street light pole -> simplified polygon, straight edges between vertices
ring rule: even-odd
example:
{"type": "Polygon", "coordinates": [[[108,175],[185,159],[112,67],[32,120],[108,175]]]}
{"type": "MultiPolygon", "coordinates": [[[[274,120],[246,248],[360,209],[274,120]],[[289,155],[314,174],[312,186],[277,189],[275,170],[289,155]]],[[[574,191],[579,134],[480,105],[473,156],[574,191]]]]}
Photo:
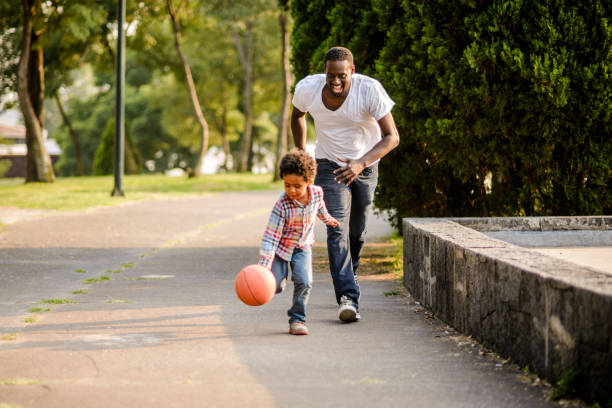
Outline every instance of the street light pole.
{"type": "Polygon", "coordinates": [[[118,0],[117,7],[117,29],[118,35],[117,39],[116,78],[116,94],[115,117],[115,145],[114,168],[114,187],[111,196],[124,196],[122,185],[124,169],[124,150],[125,146],[124,141],[124,110],[125,112],[124,101],[125,69],[125,39],[124,32],[125,10],[125,0],[118,0]]]}

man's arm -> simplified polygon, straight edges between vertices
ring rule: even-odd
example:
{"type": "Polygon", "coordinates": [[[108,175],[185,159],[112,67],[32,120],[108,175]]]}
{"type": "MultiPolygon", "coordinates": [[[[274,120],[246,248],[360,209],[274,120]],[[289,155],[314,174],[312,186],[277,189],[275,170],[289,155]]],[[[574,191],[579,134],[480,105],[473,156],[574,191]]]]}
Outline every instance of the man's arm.
{"type": "Polygon", "coordinates": [[[295,146],[299,149],[303,150],[306,148],[307,132],[307,127],[305,113],[293,106],[291,117],[291,128],[293,136],[295,146]]]}
{"type": "Polygon", "coordinates": [[[367,166],[383,157],[392,150],[399,145],[399,134],[393,119],[391,112],[390,112],[378,121],[382,135],[382,139],[369,151],[365,155],[358,159],[346,159],[338,158],[342,161],[347,165],[334,171],[337,181],[345,183],[349,185],[367,166]]]}

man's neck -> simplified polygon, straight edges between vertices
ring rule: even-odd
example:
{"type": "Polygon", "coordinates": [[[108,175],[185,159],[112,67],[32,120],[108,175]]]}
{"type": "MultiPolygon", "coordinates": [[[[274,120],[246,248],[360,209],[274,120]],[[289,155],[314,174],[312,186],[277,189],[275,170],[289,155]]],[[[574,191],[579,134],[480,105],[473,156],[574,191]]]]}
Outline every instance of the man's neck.
{"type": "Polygon", "coordinates": [[[342,95],[334,95],[329,89],[327,85],[323,89],[322,96],[323,102],[325,106],[329,109],[333,111],[337,110],[343,103],[346,99],[349,93],[350,87],[347,91],[342,93],[342,95]]]}

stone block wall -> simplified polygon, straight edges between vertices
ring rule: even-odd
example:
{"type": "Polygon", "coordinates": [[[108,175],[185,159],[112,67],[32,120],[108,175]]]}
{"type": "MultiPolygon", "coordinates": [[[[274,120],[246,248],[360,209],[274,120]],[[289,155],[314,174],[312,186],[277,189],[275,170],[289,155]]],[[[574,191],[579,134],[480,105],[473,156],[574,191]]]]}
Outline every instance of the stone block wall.
{"type": "MultiPolygon", "coordinates": [[[[523,367],[528,366],[553,383],[571,370],[578,371],[577,385],[582,396],[590,400],[609,401],[612,397],[612,276],[537,253],[487,236],[475,230],[446,219],[403,219],[404,248],[404,283],[412,295],[439,318],[464,333],[470,335],[523,367]]],[[[568,225],[568,220],[521,220],[503,220],[514,227],[533,224],[530,229],[553,224],[568,225]]],[[[472,219],[467,225],[494,225],[485,219],[472,219]]],[[[608,219],[593,222],[597,225],[611,226],[608,219]]],[[[577,220],[575,224],[583,227],[592,221],[577,220]]]]}

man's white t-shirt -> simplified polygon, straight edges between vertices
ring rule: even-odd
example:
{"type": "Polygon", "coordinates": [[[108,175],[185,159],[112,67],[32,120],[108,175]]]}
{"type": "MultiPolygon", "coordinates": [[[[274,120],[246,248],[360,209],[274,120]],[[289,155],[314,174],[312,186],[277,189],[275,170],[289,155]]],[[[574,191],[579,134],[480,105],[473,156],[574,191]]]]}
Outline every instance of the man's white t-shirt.
{"type": "Polygon", "coordinates": [[[377,122],[391,111],[394,103],[377,80],[361,74],[352,74],[351,79],[349,93],[342,105],[335,111],[330,110],[323,104],[322,95],[323,88],[326,84],[326,78],[324,74],[316,74],[305,77],[296,85],[292,102],[295,107],[303,112],[308,112],[314,120],[317,137],[314,156],[318,159],[327,159],[342,165],[346,165],[338,159],[356,159],[361,157],[370,150],[381,140],[381,131],[377,122]]]}

